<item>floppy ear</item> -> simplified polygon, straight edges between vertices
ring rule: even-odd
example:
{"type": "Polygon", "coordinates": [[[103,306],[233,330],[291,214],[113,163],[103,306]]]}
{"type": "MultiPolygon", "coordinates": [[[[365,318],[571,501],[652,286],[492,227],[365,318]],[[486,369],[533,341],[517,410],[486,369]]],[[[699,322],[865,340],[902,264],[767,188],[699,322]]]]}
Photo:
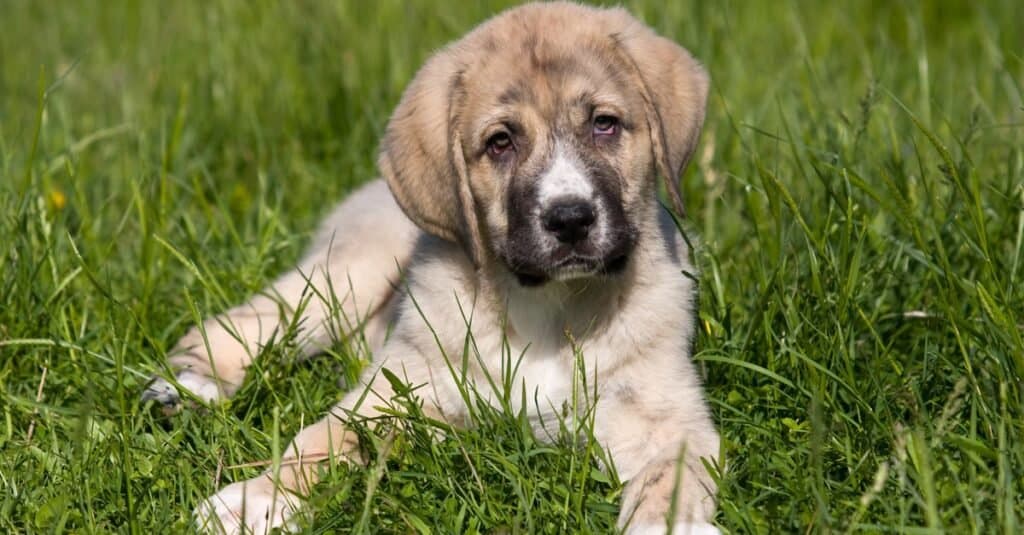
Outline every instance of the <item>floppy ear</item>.
{"type": "Polygon", "coordinates": [[[668,39],[659,36],[622,11],[622,15],[628,16],[627,28],[614,36],[627,61],[635,71],[646,105],[655,159],[674,208],[680,216],[684,213],[679,181],[696,147],[705,117],[707,95],[710,81],[707,72],[685,49],[668,39]]]}
{"type": "Polygon", "coordinates": [[[456,127],[461,99],[461,65],[457,58],[458,48],[451,46],[432,57],[419,71],[404,93],[388,124],[378,158],[378,165],[396,200],[407,216],[426,232],[449,241],[460,242],[476,265],[480,265],[482,246],[472,193],[470,189],[461,144],[456,127]]]}

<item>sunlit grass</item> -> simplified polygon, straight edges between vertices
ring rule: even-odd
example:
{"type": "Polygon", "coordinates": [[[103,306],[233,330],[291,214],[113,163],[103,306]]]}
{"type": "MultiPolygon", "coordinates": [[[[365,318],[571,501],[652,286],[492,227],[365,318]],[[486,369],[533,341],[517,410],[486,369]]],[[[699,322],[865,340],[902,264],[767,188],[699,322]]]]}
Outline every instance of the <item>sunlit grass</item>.
{"type": "MultiPolygon", "coordinates": [[[[728,532],[1020,532],[1024,470],[1024,339],[1024,40],[1017,1],[981,3],[626,2],[637,15],[690,49],[706,64],[714,80],[706,134],[683,188],[691,224],[702,235],[700,322],[696,353],[725,445],[729,470],[721,480],[719,524],[728,532]]],[[[237,398],[225,406],[162,419],[137,404],[146,377],[161,370],[165,351],[197,319],[239,302],[296,260],[317,220],[352,187],[374,177],[376,141],[402,89],[427,55],[499,9],[498,4],[431,2],[11,2],[0,7],[0,400],[0,532],[180,532],[188,529],[191,507],[221,485],[259,472],[244,463],[267,458],[302,425],[317,418],[339,398],[338,379],[352,380],[356,358],[342,342],[323,359],[295,364],[292,331],[267,350],[237,398]]],[[[477,426],[438,443],[429,422],[413,410],[384,465],[332,469],[313,504],[319,513],[312,529],[380,533],[609,532],[616,521],[617,482],[596,469],[595,451],[537,442],[513,416],[482,412],[477,426]]]]}

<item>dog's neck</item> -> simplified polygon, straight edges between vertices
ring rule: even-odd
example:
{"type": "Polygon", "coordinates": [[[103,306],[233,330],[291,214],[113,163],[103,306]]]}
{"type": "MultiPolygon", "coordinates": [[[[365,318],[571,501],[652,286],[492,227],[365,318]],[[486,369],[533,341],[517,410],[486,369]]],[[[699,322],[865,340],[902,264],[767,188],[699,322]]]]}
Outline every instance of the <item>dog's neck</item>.
{"type": "Polygon", "coordinates": [[[507,335],[524,343],[536,344],[541,341],[563,345],[576,341],[581,342],[594,333],[601,331],[606,322],[611,321],[629,301],[632,293],[641,289],[640,281],[650,280],[643,271],[652,264],[652,254],[658,254],[642,239],[631,255],[625,268],[617,274],[562,281],[550,281],[540,286],[522,286],[507,268],[496,264],[484,268],[491,272],[480,280],[498,282],[480,288],[480,296],[495,306],[503,318],[507,335]]]}

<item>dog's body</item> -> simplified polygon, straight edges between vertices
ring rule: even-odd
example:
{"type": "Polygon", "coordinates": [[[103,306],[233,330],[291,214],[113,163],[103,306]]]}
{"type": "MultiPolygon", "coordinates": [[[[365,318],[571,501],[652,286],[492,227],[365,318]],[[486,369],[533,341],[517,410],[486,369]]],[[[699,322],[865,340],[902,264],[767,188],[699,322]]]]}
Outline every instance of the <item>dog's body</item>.
{"type": "MultiPolygon", "coordinates": [[[[391,383],[379,373],[382,367],[417,386],[427,412],[452,423],[466,423],[467,410],[460,383],[490,401],[526,402],[538,435],[548,437],[567,407],[594,411],[594,433],[627,483],[619,524],[631,533],[665,533],[668,526],[713,534],[714,484],[704,464],[717,458],[718,442],[689,353],[694,328],[691,254],[668,214],[657,205],[655,176],[660,172],[678,209],[677,177],[692,153],[703,119],[708,78],[686,51],[659,37],[624,12],[559,3],[523,6],[500,15],[433,57],[416,76],[390,121],[379,159],[386,182],[374,181],[351,195],[325,222],[305,260],[261,295],[188,333],[170,360],[179,386],[210,402],[235,392],[249,363],[280,326],[281,309],[302,309],[306,327],[303,351],[311,355],[331,342],[331,332],[349,333],[359,324],[373,352],[373,365],[362,377],[366,388],[350,392],[329,417],[301,431],[285,453],[280,472],[227,486],[200,506],[198,514],[229,532],[282,525],[317,478],[316,465],[328,454],[359,461],[357,438],[344,425],[350,411],[372,417],[393,395],[391,383]],[[579,398],[578,380],[598,395],[579,398]],[[310,289],[320,298],[300,308],[310,289]]],[[[177,402],[176,390],[159,380],[146,393],[168,405],[177,402]]]]}

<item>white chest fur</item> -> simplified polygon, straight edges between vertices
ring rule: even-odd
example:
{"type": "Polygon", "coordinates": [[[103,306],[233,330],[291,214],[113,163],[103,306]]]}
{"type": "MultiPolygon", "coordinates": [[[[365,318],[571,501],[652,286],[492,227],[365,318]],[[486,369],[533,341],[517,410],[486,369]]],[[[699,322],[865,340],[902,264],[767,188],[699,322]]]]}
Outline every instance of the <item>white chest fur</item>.
{"type": "Polygon", "coordinates": [[[567,288],[552,285],[551,289],[520,293],[510,297],[504,322],[504,337],[484,346],[479,345],[481,369],[476,381],[479,394],[495,407],[506,403],[514,411],[526,410],[537,427],[551,431],[557,428],[557,418],[581,413],[587,405],[589,391],[594,385],[598,362],[596,353],[582,351],[586,342],[594,334],[575,329],[565,306],[567,288]]]}

